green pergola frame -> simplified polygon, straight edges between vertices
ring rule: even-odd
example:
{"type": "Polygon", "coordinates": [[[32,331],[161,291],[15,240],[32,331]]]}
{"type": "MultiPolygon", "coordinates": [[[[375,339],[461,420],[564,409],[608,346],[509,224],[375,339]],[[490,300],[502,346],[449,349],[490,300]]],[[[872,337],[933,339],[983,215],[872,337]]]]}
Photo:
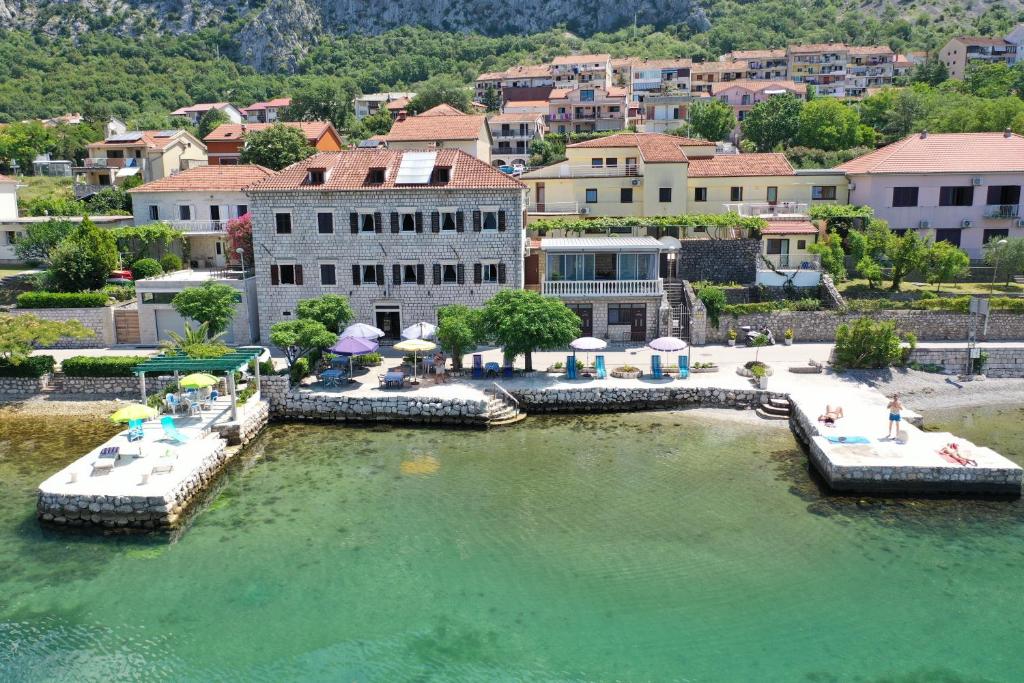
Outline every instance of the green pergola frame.
{"type": "MultiPolygon", "coordinates": [[[[196,359],[175,355],[163,355],[151,358],[133,367],[132,372],[139,376],[142,402],[146,403],[147,398],[145,376],[146,372],[173,372],[176,379],[181,372],[191,373],[200,372],[225,372],[231,403],[231,420],[237,419],[237,397],[234,379],[234,372],[244,368],[248,363],[262,354],[263,348],[247,348],[243,347],[216,358],[196,359]]],[[[259,362],[256,366],[255,379],[258,388],[260,384],[259,362]]]]}

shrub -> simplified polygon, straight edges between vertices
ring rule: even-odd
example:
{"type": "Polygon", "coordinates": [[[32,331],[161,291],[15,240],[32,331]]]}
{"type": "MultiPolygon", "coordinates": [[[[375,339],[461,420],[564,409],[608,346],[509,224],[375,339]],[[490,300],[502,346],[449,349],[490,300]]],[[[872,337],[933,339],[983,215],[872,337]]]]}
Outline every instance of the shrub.
{"type": "MultiPolygon", "coordinates": [[[[274,364],[271,360],[259,362],[259,370],[262,375],[267,376],[275,374],[274,364]]],[[[256,371],[256,366],[257,360],[253,359],[249,361],[248,368],[249,372],[254,375],[256,371]]]]}
{"type": "Polygon", "coordinates": [[[108,356],[104,357],[76,356],[64,360],[61,365],[63,373],[70,377],[130,377],[134,376],[132,369],[137,365],[147,360],[147,356],[124,355],[126,356],[108,356]]]}
{"type": "Polygon", "coordinates": [[[801,311],[815,311],[821,309],[821,301],[815,298],[808,297],[792,302],[791,306],[792,310],[801,311]]]}
{"type": "Polygon", "coordinates": [[[107,296],[120,302],[129,301],[135,298],[136,294],[134,284],[107,284],[100,291],[107,296]]]}
{"type": "Polygon", "coordinates": [[[930,300],[939,298],[938,294],[929,290],[925,290],[919,292],[917,296],[919,300],[926,299],[930,300]]]}
{"type": "Polygon", "coordinates": [[[720,287],[710,286],[704,286],[699,290],[698,297],[704,305],[707,312],[708,320],[714,328],[719,327],[720,317],[726,306],[726,296],[724,292],[720,287]]]}
{"type": "Polygon", "coordinates": [[[627,373],[639,372],[639,368],[629,365],[624,365],[614,369],[618,372],[627,373]]]}
{"type": "Polygon", "coordinates": [[[296,384],[309,374],[310,363],[306,357],[300,357],[293,364],[290,371],[290,376],[292,384],[296,384]]]}
{"type": "Polygon", "coordinates": [[[181,270],[183,266],[182,259],[173,253],[166,253],[159,259],[159,264],[164,272],[171,272],[181,270]]]}
{"type": "Polygon", "coordinates": [[[216,342],[208,342],[204,343],[199,343],[188,345],[185,349],[187,356],[192,359],[207,359],[218,358],[231,352],[231,349],[226,345],[216,342]]]}
{"type": "Polygon", "coordinates": [[[901,345],[901,337],[893,322],[875,322],[865,316],[851,324],[842,324],[837,328],[834,352],[836,366],[840,368],[884,368],[901,362],[904,356],[901,345]]]}
{"type": "Polygon", "coordinates": [[[0,377],[18,377],[37,378],[52,372],[55,364],[54,356],[44,355],[26,357],[16,364],[7,359],[0,358],[0,377]]]}
{"type": "Polygon", "coordinates": [[[145,279],[161,275],[164,271],[160,263],[156,259],[150,258],[143,258],[132,264],[132,273],[135,280],[145,279]]]}
{"type": "Polygon", "coordinates": [[[108,304],[109,299],[106,294],[98,292],[64,293],[60,292],[25,292],[17,297],[17,308],[30,309],[71,308],[102,308],[108,304]]]}
{"type": "Polygon", "coordinates": [[[972,360],[972,365],[973,373],[977,374],[981,374],[987,364],[990,355],[985,351],[981,350],[978,357],[972,360]]]}
{"type": "Polygon", "coordinates": [[[256,393],[257,389],[255,382],[250,382],[242,391],[237,394],[237,405],[244,405],[256,393]]]}
{"type": "Polygon", "coordinates": [[[381,354],[376,352],[370,353],[353,356],[352,361],[355,366],[366,367],[379,365],[383,361],[381,354]]]}

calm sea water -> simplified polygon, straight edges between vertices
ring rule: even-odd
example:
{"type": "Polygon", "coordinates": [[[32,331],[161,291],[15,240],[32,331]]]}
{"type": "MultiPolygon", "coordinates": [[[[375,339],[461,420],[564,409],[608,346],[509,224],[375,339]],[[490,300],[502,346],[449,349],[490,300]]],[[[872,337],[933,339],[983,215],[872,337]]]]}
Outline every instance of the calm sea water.
{"type": "MultiPolygon", "coordinates": [[[[0,421],[0,680],[347,681],[1020,681],[1024,675],[1024,508],[1019,502],[890,501],[822,496],[788,431],[694,414],[651,414],[530,420],[509,430],[482,432],[285,425],[271,427],[230,471],[180,538],[77,535],[41,530],[34,517],[34,485],[110,430],[100,423],[0,421]]],[[[1016,434],[999,444],[1007,455],[1024,462],[1024,413],[997,420],[1016,434]]]]}

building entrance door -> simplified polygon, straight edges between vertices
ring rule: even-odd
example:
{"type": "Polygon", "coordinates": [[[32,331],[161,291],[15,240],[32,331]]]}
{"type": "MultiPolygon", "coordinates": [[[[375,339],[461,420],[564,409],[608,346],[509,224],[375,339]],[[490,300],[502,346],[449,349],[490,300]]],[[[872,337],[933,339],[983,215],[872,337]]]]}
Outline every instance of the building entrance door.
{"type": "Polygon", "coordinates": [[[593,306],[590,304],[567,304],[567,307],[581,319],[581,336],[593,336],[593,306]]]}
{"type": "Polygon", "coordinates": [[[397,342],[400,338],[401,331],[400,322],[400,311],[393,309],[376,309],[376,326],[384,332],[383,340],[397,342]]]}

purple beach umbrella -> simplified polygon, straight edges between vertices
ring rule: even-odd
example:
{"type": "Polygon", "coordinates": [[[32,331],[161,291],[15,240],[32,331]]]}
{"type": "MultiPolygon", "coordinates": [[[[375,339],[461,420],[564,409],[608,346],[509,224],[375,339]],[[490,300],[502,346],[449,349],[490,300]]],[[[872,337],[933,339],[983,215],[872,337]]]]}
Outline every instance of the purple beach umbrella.
{"type": "Polygon", "coordinates": [[[341,337],[328,351],[335,354],[348,356],[350,361],[350,368],[349,381],[352,381],[353,369],[353,356],[375,352],[379,348],[379,344],[373,339],[360,337],[341,337]]]}

